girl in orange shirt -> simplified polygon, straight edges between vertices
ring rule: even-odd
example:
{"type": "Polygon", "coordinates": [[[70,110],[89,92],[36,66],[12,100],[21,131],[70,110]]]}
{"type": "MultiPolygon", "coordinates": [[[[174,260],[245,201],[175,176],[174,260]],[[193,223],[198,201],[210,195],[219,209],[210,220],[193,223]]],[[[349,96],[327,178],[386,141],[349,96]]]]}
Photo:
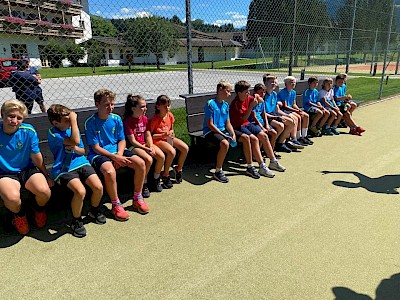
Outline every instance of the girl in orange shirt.
{"type": "Polygon", "coordinates": [[[188,145],[174,135],[173,124],[175,120],[173,115],[170,111],[171,101],[169,97],[165,95],[160,95],[157,99],[155,104],[156,110],[154,117],[150,120],[149,127],[150,132],[153,138],[153,143],[157,146],[164,152],[165,156],[164,169],[161,175],[164,187],[168,189],[173,187],[169,174],[169,170],[176,155],[175,147],[180,152],[178,160],[178,165],[173,168],[174,170],[176,184],[182,182],[182,169],[188,153],[189,149],[188,145]]]}

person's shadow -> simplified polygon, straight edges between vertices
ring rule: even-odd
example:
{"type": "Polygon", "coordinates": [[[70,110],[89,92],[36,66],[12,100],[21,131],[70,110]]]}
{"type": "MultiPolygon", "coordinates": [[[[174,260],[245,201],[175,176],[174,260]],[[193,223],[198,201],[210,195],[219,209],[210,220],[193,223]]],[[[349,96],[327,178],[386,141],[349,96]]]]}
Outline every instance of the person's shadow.
{"type": "MultiPolygon", "coordinates": [[[[378,286],[376,290],[376,295],[375,300],[400,300],[400,273],[392,275],[389,279],[383,279],[378,286]]],[[[334,300],[372,300],[373,298],[367,295],[358,293],[348,288],[344,287],[333,287],[332,291],[335,297],[334,300]]]]}
{"type": "Polygon", "coordinates": [[[359,182],[350,182],[346,181],[336,180],[332,182],[336,186],[348,188],[364,188],[370,192],[388,194],[400,194],[397,190],[400,186],[400,175],[384,175],[379,177],[373,178],[367,176],[358,172],[354,171],[322,171],[321,174],[352,174],[358,178],[359,182]]]}

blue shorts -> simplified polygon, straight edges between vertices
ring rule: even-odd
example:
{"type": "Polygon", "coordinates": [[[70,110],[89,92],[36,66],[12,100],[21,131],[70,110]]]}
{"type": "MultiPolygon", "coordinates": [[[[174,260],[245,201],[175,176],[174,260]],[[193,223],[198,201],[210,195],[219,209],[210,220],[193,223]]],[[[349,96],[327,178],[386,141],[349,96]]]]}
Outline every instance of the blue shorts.
{"type": "Polygon", "coordinates": [[[248,135],[250,135],[252,134],[256,136],[262,131],[261,127],[255,124],[251,123],[248,124],[244,126],[241,126],[240,131],[248,135]]]}

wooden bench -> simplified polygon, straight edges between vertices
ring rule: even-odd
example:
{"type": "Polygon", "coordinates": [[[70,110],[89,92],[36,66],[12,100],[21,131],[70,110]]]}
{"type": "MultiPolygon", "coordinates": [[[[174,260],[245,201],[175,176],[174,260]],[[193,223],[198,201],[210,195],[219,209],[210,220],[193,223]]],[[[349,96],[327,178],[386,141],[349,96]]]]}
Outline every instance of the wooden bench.
{"type": "MultiPolygon", "coordinates": [[[[49,121],[46,113],[39,113],[30,115],[24,119],[24,123],[31,124],[36,130],[39,140],[39,146],[47,169],[50,172],[53,162],[54,162],[53,155],[48,144],[47,135],[48,129],[52,127],[49,121]]],[[[85,144],[84,123],[88,117],[97,112],[96,106],[84,108],[74,109],[78,116],[78,124],[84,144],[87,150],[87,145],[85,144]]],[[[52,189],[52,195],[50,202],[54,198],[56,201],[60,195],[65,195],[66,192],[69,193],[69,189],[64,189],[57,184],[52,189]]],[[[147,116],[149,119],[155,114],[155,100],[147,100],[147,116]]],[[[124,103],[115,103],[114,113],[119,115],[122,117],[125,109],[124,107],[124,103]]],[[[128,192],[125,187],[133,188],[132,184],[119,184],[119,192],[124,193],[128,192]]],[[[23,189],[21,196],[24,199],[28,197],[29,193],[23,189]]],[[[127,176],[117,176],[118,182],[123,182],[123,178],[118,178],[119,177],[129,177],[127,176]]],[[[124,170],[118,170],[118,173],[124,173],[124,170]]],[[[107,197],[106,191],[103,197],[107,197]]],[[[4,204],[0,201],[0,207],[4,204]]],[[[132,180],[130,176],[128,180],[132,180]]]]}
{"type": "MultiPolygon", "coordinates": [[[[24,123],[28,123],[32,125],[36,129],[38,136],[39,140],[39,144],[43,157],[46,166],[51,168],[53,161],[53,155],[48,144],[47,135],[48,131],[52,126],[49,121],[46,113],[32,114],[25,118],[24,123]]],[[[81,134],[82,138],[85,143],[84,123],[87,118],[98,111],[96,106],[83,108],[74,109],[78,116],[78,124],[81,134]]],[[[155,111],[155,100],[148,100],[147,103],[147,114],[146,114],[149,119],[154,115],[155,111]]],[[[115,103],[114,113],[120,115],[122,118],[124,111],[124,103],[115,103]]]]}

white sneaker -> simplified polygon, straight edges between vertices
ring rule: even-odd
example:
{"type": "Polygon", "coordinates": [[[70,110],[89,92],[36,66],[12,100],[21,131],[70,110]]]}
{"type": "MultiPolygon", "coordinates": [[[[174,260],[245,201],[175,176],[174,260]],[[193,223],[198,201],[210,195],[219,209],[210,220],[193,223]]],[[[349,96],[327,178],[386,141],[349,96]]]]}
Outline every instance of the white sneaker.
{"type": "Polygon", "coordinates": [[[280,172],[284,172],[286,169],[285,167],[281,165],[278,161],[273,162],[271,161],[269,165],[269,168],[276,171],[280,172]]]}
{"type": "Polygon", "coordinates": [[[273,178],[275,175],[265,164],[261,166],[260,166],[259,170],[259,174],[266,177],[273,178]]]}

